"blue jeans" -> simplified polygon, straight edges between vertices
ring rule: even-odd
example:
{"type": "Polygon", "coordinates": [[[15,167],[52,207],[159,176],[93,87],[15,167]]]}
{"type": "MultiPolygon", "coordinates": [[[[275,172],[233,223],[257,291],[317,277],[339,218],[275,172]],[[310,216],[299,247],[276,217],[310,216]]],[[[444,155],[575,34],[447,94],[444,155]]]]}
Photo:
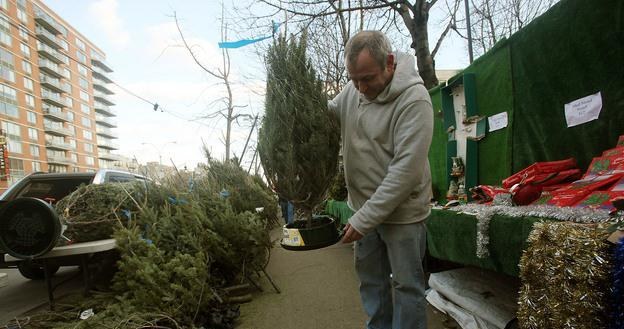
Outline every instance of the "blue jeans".
{"type": "Polygon", "coordinates": [[[360,293],[364,309],[368,316],[367,329],[423,329],[427,328],[426,315],[425,284],[424,273],[422,262],[425,254],[426,240],[426,230],[424,221],[417,223],[401,225],[383,224],[356,242],[355,253],[355,266],[360,282],[360,293]]]}

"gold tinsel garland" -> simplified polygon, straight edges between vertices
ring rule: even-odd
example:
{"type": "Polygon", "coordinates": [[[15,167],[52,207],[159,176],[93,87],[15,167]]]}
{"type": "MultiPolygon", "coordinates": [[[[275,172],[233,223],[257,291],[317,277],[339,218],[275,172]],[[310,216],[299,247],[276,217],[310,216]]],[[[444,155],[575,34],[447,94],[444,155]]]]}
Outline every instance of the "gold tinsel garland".
{"type": "Polygon", "coordinates": [[[609,246],[606,240],[608,235],[605,224],[580,224],[565,222],[536,223],[528,239],[529,244],[520,261],[520,275],[522,282],[520,293],[518,316],[520,327],[525,329],[564,328],[607,328],[607,299],[609,295],[610,277],[610,265],[609,246]]]}

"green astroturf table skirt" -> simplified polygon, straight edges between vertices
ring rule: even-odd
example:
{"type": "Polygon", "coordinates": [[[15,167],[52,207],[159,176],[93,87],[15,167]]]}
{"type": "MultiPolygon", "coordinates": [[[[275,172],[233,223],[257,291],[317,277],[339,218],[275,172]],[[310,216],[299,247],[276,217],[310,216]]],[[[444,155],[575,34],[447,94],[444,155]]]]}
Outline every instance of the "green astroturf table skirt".
{"type": "Polygon", "coordinates": [[[326,204],[325,212],[327,213],[337,220],[339,220],[341,224],[347,224],[348,220],[354,212],[348,206],[346,201],[342,201],[328,200],[326,204]]]}
{"type": "MultiPolygon", "coordinates": [[[[427,243],[429,254],[436,258],[492,270],[517,277],[519,273],[518,264],[523,251],[528,246],[527,239],[534,223],[546,220],[544,218],[526,217],[515,218],[496,214],[491,220],[489,230],[490,241],[489,248],[490,256],[486,258],[478,258],[476,252],[477,220],[475,216],[449,210],[433,209],[427,224],[427,243]]],[[[340,219],[341,223],[346,223],[353,211],[343,202],[329,200],[326,206],[326,212],[335,217],[340,219]]]]}

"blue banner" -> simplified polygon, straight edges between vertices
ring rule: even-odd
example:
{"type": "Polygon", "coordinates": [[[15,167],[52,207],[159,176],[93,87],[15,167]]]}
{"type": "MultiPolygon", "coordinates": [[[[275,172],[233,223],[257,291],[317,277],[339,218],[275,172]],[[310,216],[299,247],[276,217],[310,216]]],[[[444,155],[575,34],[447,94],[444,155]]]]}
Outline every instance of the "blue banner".
{"type": "Polygon", "coordinates": [[[219,48],[226,48],[231,49],[238,48],[261,41],[268,39],[273,37],[273,36],[277,31],[280,25],[280,23],[273,22],[272,24],[273,28],[272,34],[271,36],[267,36],[254,39],[245,39],[237,41],[229,42],[219,42],[218,44],[219,48]]]}

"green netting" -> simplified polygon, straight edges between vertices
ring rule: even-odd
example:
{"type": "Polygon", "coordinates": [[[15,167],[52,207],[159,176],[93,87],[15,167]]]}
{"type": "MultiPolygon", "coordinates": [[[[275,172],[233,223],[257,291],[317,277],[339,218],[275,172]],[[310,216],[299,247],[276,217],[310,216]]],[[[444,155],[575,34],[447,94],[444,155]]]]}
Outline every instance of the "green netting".
{"type": "MultiPolygon", "coordinates": [[[[461,73],[475,73],[478,114],[487,117],[507,110],[509,123],[507,128],[487,134],[478,144],[479,159],[478,170],[478,184],[500,185],[501,180],[535,162],[563,159],[570,157],[576,158],[580,168],[586,168],[593,157],[600,155],[602,151],[614,147],[619,135],[624,134],[624,66],[621,62],[624,57],[624,2],[617,0],[564,0],[507,40],[500,41],[494,48],[474,62],[461,73]],[[567,129],[564,111],[564,104],[601,91],[603,104],[602,111],[598,120],[567,129]]],[[[434,191],[443,197],[447,189],[447,173],[441,171],[446,165],[446,143],[448,138],[443,129],[444,122],[442,116],[436,116],[434,137],[430,154],[434,191]]],[[[437,88],[430,91],[436,112],[441,110],[441,91],[437,88]]]]}
{"type": "Polygon", "coordinates": [[[537,161],[554,160],[572,157],[577,159],[579,167],[586,168],[592,157],[600,155],[602,151],[615,146],[618,135],[624,134],[624,64],[624,3],[620,0],[564,0],[510,38],[514,85],[515,107],[512,151],[513,155],[513,171],[517,171],[537,161]],[[600,119],[567,129],[564,112],[564,104],[601,91],[603,104],[600,119]]]}
{"type": "Polygon", "coordinates": [[[446,192],[448,188],[448,184],[446,162],[447,134],[444,128],[444,125],[441,100],[441,88],[435,88],[429,91],[434,110],[434,127],[433,138],[429,153],[429,158],[431,170],[433,195],[436,200],[441,200],[445,199],[446,192]]]}
{"type": "MultiPolygon", "coordinates": [[[[512,84],[509,45],[503,41],[490,53],[482,60],[476,61],[463,72],[475,74],[478,115],[483,116],[490,116],[503,112],[508,112],[508,118],[513,117],[513,88],[512,84]]],[[[501,181],[511,174],[511,133],[514,128],[510,119],[507,127],[493,132],[487,132],[485,137],[478,142],[478,184],[500,185],[501,181]]]]}

